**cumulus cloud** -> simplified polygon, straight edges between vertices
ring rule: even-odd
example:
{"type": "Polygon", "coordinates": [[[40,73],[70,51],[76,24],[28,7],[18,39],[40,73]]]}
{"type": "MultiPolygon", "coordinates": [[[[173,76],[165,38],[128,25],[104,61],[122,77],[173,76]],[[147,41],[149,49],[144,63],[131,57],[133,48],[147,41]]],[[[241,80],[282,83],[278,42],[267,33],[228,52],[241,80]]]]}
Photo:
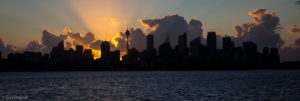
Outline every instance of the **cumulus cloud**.
{"type": "Polygon", "coordinates": [[[281,58],[282,62],[291,61],[299,61],[300,59],[300,38],[298,38],[298,39],[294,41],[294,43],[289,46],[281,48],[280,51],[281,58]]]}
{"type": "Polygon", "coordinates": [[[98,50],[100,50],[100,48],[102,41],[101,40],[97,40],[95,41],[90,44],[90,48],[98,50]]]}
{"type": "Polygon", "coordinates": [[[279,29],[278,24],[279,26],[279,17],[274,13],[268,13],[266,9],[257,9],[255,10],[248,13],[248,14],[253,17],[253,19],[254,23],[246,23],[242,25],[236,25],[234,28],[236,35],[238,38],[238,40],[247,41],[252,41],[256,43],[260,49],[263,47],[267,46],[270,47],[279,47],[284,43],[279,34],[277,31],[279,29]]]}
{"type": "Polygon", "coordinates": [[[289,46],[284,47],[280,49],[280,54],[282,58],[282,59],[284,62],[287,61],[299,61],[300,59],[300,25],[290,25],[288,28],[288,32],[291,34],[297,34],[297,39],[289,46]]]}
{"type": "Polygon", "coordinates": [[[1,37],[0,39],[0,52],[2,53],[2,57],[6,57],[7,55],[8,54],[12,52],[15,52],[16,49],[17,48],[11,45],[6,44],[4,40],[3,41],[1,37]]]}
{"type": "Polygon", "coordinates": [[[58,35],[53,34],[50,32],[46,30],[45,30],[41,33],[43,33],[42,38],[42,43],[45,47],[45,49],[46,47],[45,52],[50,52],[50,51],[52,48],[53,47],[57,45],[57,44],[63,40],[67,39],[67,35],[62,35],[56,36],[58,35]]]}
{"type": "MultiPolygon", "coordinates": [[[[294,47],[285,47],[280,49],[281,62],[294,61],[299,61],[300,59],[300,47],[298,46],[294,47]]],[[[297,45],[299,45],[298,43],[297,45]]]]}
{"type": "MultiPolygon", "coordinates": [[[[102,42],[105,42],[102,40],[96,40],[94,41],[89,45],[91,49],[100,50],[101,50],[101,46],[102,42]]],[[[110,45],[110,50],[116,50],[117,49],[111,41],[108,41],[110,45]]]]}
{"type": "MultiPolygon", "coordinates": [[[[138,28],[134,29],[136,28],[133,28],[129,29],[130,34],[129,39],[130,48],[135,47],[137,50],[141,51],[145,49],[146,47],[146,36],[143,31],[142,29],[138,28]]],[[[125,34],[125,32],[120,32],[119,35],[120,37],[115,38],[114,40],[118,42],[117,49],[122,51],[126,51],[127,45],[126,39],[127,37],[125,34]]]]}
{"type": "Polygon", "coordinates": [[[65,42],[65,49],[69,49],[73,47],[72,45],[73,44],[69,42],[65,42]]]}
{"type": "Polygon", "coordinates": [[[148,33],[154,35],[155,45],[156,47],[167,40],[168,38],[169,40],[173,46],[177,43],[178,37],[180,35],[184,33],[185,32],[187,32],[188,41],[189,41],[197,37],[202,37],[202,31],[203,33],[202,26],[203,26],[202,22],[194,18],[191,19],[187,22],[183,17],[176,14],[172,14],[174,15],[169,15],[159,19],[140,19],[139,22],[146,27],[145,30],[150,32],[148,33]]]}
{"type": "Polygon", "coordinates": [[[67,34],[73,41],[73,45],[88,45],[92,43],[95,39],[95,35],[93,33],[89,32],[84,35],[79,34],[81,33],[67,33],[67,34]]]}
{"type": "Polygon", "coordinates": [[[44,52],[45,50],[45,46],[42,44],[37,40],[33,40],[31,41],[26,45],[25,50],[25,51],[40,52],[44,52]]]}
{"type": "Polygon", "coordinates": [[[300,0],[296,0],[295,3],[299,5],[300,5],[300,0]]]}
{"type": "Polygon", "coordinates": [[[289,25],[288,32],[291,33],[296,33],[300,35],[300,25],[291,25],[290,27],[289,25]]]}

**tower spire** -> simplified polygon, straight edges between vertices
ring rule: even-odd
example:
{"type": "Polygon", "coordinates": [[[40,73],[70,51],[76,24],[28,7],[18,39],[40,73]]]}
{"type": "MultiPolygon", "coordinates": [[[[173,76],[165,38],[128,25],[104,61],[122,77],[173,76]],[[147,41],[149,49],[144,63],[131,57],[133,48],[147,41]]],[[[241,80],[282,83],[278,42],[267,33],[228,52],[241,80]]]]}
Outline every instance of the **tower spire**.
{"type": "Polygon", "coordinates": [[[130,33],[128,29],[128,27],[127,25],[127,29],[125,33],[127,37],[127,55],[129,51],[129,37],[130,33]]]}

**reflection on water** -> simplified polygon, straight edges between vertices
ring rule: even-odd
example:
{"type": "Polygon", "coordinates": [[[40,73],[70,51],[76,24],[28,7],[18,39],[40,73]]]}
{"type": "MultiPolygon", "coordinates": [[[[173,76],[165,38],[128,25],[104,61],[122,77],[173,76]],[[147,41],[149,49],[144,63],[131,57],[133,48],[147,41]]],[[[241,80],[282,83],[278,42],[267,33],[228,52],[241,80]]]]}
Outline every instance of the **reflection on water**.
{"type": "Polygon", "coordinates": [[[122,100],[127,101],[138,100],[155,101],[159,100],[164,101],[169,100],[186,101],[184,100],[207,101],[270,101],[300,101],[300,71],[285,70],[281,71],[277,70],[278,71],[265,70],[267,71],[147,71],[125,72],[28,72],[24,73],[18,72],[0,72],[0,100],[9,100],[9,98],[18,97],[22,97],[28,100],[44,101],[63,100],[79,100],[83,101],[92,100],[102,100],[111,101],[122,100]]]}

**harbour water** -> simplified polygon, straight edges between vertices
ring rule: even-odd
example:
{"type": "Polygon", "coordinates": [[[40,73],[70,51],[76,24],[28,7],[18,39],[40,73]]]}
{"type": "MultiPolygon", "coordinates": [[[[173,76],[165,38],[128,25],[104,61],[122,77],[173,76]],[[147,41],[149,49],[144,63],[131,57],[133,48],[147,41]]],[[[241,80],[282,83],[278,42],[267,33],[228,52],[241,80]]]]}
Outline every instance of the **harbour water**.
{"type": "Polygon", "coordinates": [[[149,101],[228,101],[300,101],[300,70],[251,70],[249,71],[116,71],[110,72],[106,71],[96,72],[0,72],[0,100],[9,101],[13,100],[38,101],[68,101],[72,100],[79,101],[149,101]]]}

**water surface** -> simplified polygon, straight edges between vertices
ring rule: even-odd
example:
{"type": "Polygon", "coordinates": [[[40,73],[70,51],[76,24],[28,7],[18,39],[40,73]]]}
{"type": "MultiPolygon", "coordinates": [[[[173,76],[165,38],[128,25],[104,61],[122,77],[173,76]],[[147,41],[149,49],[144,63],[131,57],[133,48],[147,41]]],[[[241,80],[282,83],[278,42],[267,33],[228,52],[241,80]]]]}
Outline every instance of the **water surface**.
{"type": "Polygon", "coordinates": [[[108,72],[0,72],[0,100],[8,100],[17,99],[33,101],[51,101],[55,100],[64,101],[74,100],[87,101],[97,101],[101,100],[110,101],[131,101],[135,100],[150,101],[165,101],[169,100],[174,101],[300,101],[300,70],[255,70],[253,71],[140,71],[130,72],[126,71],[108,72]]]}

